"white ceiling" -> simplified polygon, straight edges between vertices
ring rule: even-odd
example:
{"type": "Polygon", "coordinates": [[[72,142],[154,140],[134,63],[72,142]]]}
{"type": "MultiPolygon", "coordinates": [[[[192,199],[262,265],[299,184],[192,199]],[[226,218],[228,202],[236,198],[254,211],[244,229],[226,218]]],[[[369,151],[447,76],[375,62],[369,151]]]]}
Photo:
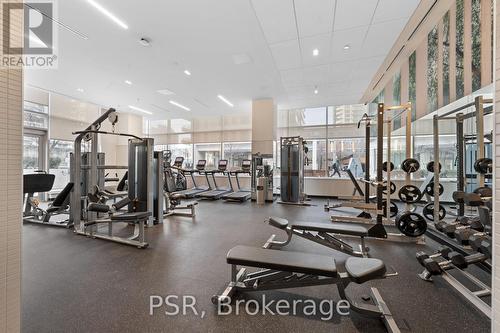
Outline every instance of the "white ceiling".
{"type": "Polygon", "coordinates": [[[280,108],[307,107],[356,103],[359,99],[420,0],[203,0],[96,0],[128,25],[130,29],[124,30],[95,9],[85,0],[58,1],[59,21],[88,36],[87,41],[63,28],[59,28],[58,70],[27,70],[25,78],[28,84],[64,94],[76,98],[132,112],[127,106],[132,105],[154,112],[153,118],[184,117],[227,113],[251,109],[251,99],[273,97],[280,108]],[[151,39],[152,47],[142,47],[137,41],[144,36],[151,39]],[[170,104],[168,100],[174,100],[192,109],[190,113],[170,104]],[[235,104],[233,109],[217,99],[219,93],[235,104]],[[176,95],[164,96],[155,92],[162,89],[173,91],[176,95]],[[311,51],[317,47],[319,55],[315,58],[311,51]],[[188,68],[193,75],[187,76],[182,72],[188,68]],[[133,81],[133,86],[125,84],[125,80],[133,81]],[[350,50],[343,50],[346,44],[350,45],[350,50]],[[320,93],[313,94],[316,85],[320,93]]]}

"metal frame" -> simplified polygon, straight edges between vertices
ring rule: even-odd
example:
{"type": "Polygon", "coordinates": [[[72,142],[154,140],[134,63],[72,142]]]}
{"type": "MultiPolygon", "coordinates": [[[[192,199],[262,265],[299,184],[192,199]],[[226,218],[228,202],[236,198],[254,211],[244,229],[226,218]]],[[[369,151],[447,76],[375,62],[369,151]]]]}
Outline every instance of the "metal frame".
{"type": "MultiPolygon", "coordinates": [[[[352,310],[366,317],[377,318],[382,320],[388,332],[393,333],[399,333],[400,331],[387,305],[381,296],[377,288],[371,287],[371,298],[375,304],[359,304],[346,295],[346,289],[352,281],[347,273],[343,272],[337,273],[337,277],[328,277],[309,274],[298,273],[265,269],[252,273],[247,273],[246,267],[238,269],[238,265],[231,265],[231,281],[220,295],[214,295],[211,303],[220,304],[228,303],[236,292],[241,292],[271,290],[335,284],[339,293],[340,298],[348,301],[352,310]]],[[[384,278],[395,274],[387,274],[384,278]]]]}
{"type": "Polygon", "coordinates": [[[369,257],[368,252],[368,248],[365,243],[365,239],[362,235],[360,238],[360,243],[357,247],[360,249],[356,251],[353,246],[345,242],[334,234],[325,232],[313,232],[302,230],[292,229],[292,226],[287,226],[285,230],[288,238],[284,241],[275,241],[276,235],[273,233],[263,246],[266,249],[281,249],[290,243],[293,236],[294,235],[307,239],[330,248],[336,250],[358,257],[369,257]]]}
{"type": "Polygon", "coordinates": [[[91,238],[101,239],[123,244],[137,247],[138,248],[146,248],[150,244],[145,241],[145,224],[147,223],[148,217],[140,219],[137,219],[133,221],[129,220],[125,220],[121,221],[108,219],[100,219],[84,223],[83,231],[82,229],[77,234],[85,235],[91,238]],[[113,224],[118,222],[125,223],[134,223],[134,232],[132,236],[128,237],[113,236],[113,224]],[[98,228],[99,224],[107,224],[107,234],[99,233],[98,228]]]}
{"type": "Polygon", "coordinates": [[[277,203],[290,205],[309,206],[311,205],[307,201],[307,196],[304,191],[305,182],[304,177],[304,169],[305,159],[304,144],[305,140],[301,136],[281,137],[280,142],[281,160],[285,156],[289,159],[287,164],[288,168],[286,175],[288,181],[289,187],[286,191],[290,191],[286,200],[283,200],[283,191],[285,191],[282,180],[284,168],[283,163],[281,163],[280,188],[280,199],[277,203]],[[292,162],[291,159],[290,150],[286,155],[282,152],[285,147],[290,147],[293,146],[298,146],[298,159],[297,163],[298,167],[298,171],[296,175],[291,169],[292,162]],[[292,201],[291,194],[291,184],[292,176],[297,176],[298,180],[298,192],[297,201],[292,201]]]}

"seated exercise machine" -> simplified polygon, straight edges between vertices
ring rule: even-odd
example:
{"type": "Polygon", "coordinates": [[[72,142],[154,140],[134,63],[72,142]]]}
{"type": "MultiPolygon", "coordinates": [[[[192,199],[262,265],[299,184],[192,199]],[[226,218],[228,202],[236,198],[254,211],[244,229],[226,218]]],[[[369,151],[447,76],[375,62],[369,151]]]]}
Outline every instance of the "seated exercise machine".
{"type": "Polygon", "coordinates": [[[206,160],[198,160],[197,165],[196,163],[196,168],[192,170],[183,169],[183,173],[185,174],[189,174],[191,177],[193,185],[193,188],[188,189],[181,191],[177,191],[178,194],[183,194],[187,198],[192,198],[199,194],[203,192],[206,192],[212,189],[207,179],[208,185],[206,186],[201,186],[197,185],[194,175],[195,174],[197,173],[201,175],[204,172],[206,164],[206,160]]]}
{"type": "Polygon", "coordinates": [[[125,197],[127,197],[128,193],[127,191],[128,171],[126,171],[122,178],[119,181],[115,189],[106,185],[103,189],[103,192],[108,198],[116,201],[117,199],[121,199],[125,197]]]}
{"type": "Polygon", "coordinates": [[[212,179],[214,186],[212,190],[200,193],[196,197],[205,199],[216,200],[220,199],[223,196],[232,192],[233,190],[231,178],[229,173],[227,170],[228,160],[219,160],[218,164],[218,168],[214,170],[205,171],[201,172],[206,175],[207,183],[209,183],[208,174],[212,175],[212,179]],[[218,187],[215,176],[218,173],[223,175],[227,175],[228,181],[230,186],[227,188],[218,187]]]}
{"type": "Polygon", "coordinates": [[[246,246],[236,246],[228,252],[226,260],[231,267],[231,280],[221,294],[212,297],[212,302],[220,306],[228,305],[235,293],[268,290],[335,284],[342,299],[348,301],[352,310],[364,316],[381,319],[389,332],[400,332],[398,327],[387,305],[376,288],[371,287],[371,298],[375,304],[360,304],[351,300],[346,294],[346,289],[351,282],[362,284],[368,281],[397,275],[397,273],[386,273],[386,266],[380,259],[350,257],[345,261],[345,271],[338,271],[335,261],[335,257],[330,256],[286,251],[276,251],[246,246]],[[254,267],[261,269],[256,272],[248,273],[245,267],[238,269],[238,266],[254,267]]]}
{"type": "Polygon", "coordinates": [[[53,216],[64,214],[69,214],[69,209],[70,193],[73,187],[73,183],[68,183],[50,204],[48,208],[45,210],[39,207],[39,201],[33,198],[35,193],[42,193],[51,191],[55,180],[55,174],[39,173],[23,175],[23,192],[26,196],[25,203],[25,208],[23,214],[23,221],[28,222],[69,228],[72,224],[69,219],[61,221],[50,221],[53,216]]]}
{"type": "MultiPolygon", "coordinates": [[[[106,240],[142,248],[146,247],[144,227],[154,225],[153,214],[154,172],[153,163],[153,154],[154,140],[150,138],[141,138],[131,134],[115,132],[115,126],[118,121],[118,115],[115,109],[111,108],[105,112],[88,127],[84,130],[75,132],[74,151],[70,156],[71,173],[70,178],[74,185],[71,195],[71,218],[74,223],[74,232],[79,235],[106,240]],[[105,170],[116,170],[118,169],[128,170],[128,197],[111,207],[102,203],[92,204],[87,204],[89,191],[100,187],[98,174],[105,170]],[[98,141],[100,135],[120,136],[129,138],[128,143],[128,166],[105,165],[99,162],[98,141]],[[113,225],[118,222],[134,225],[134,234],[130,237],[123,237],[113,234],[113,225]],[[85,160],[81,151],[83,141],[88,142],[90,149],[85,155],[89,158],[85,160]],[[110,132],[100,130],[102,123],[108,120],[112,126],[112,131],[110,132]],[[106,233],[99,232],[98,226],[107,223],[108,229],[106,233]],[[124,213],[117,213],[117,209],[128,206],[124,213]],[[99,213],[107,213],[108,217],[103,219],[99,217],[99,213]],[[87,180],[83,182],[82,175],[87,173],[87,180]]],[[[163,223],[162,219],[157,223],[163,223]]]]}
{"type": "MultiPolygon", "coordinates": [[[[167,150],[168,151],[154,152],[154,156],[155,182],[154,205],[154,218],[158,221],[166,217],[176,215],[176,216],[195,217],[195,208],[198,202],[190,202],[183,206],[181,206],[181,200],[187,199],[189,197],[182,191],[177,191],[178,186],[176,174],[173,171],[174,167],[170,165],[171,152],[167,150]]],[[[176,158],[176,162],[174,162],[174,166],[179,165],[180,158],[176,158]]]]}
{"type": "Polygon", "coordinates": [[[229,172],[230,175],[234,175],[236,180],[238,190],[222,196],[222,199],[229,201],[234,201],[245,202],[251,198],[251,189],[246,189],[241,187],[239,177],[240,174],[246,174],[251,175],[251,160],[243,160],[242,165],[240,170],[232,171],[229,172]]]}
{"type": "Polygon", "coordinates": [[[96,218],[98,219],[86,218],[82,232],[90,238],[98,238],[133,246],[140,248],[145,248],[149,245],[145,240],[145,225],[151,214],[151,212],[134,212],[136,211],[119,213],[120,209],[135,203],[128,197],[110,206],[104,204],[94,203],[90,203],[87,208],[87,215],[91,212],[98,213],[104,213],[108,214],[107,218],[96,218]],[[134,225],[134,231],[132,235],[128,237],[117,236],[113,234],[113,227],[115,223],[125,223],[134,225]],[[103,233],[99,232],[98,227],[102,224],[107,224],[107,232],[103,233]]]}
{"type": "Polygon", "coordinates": [[[368,237],[368,228],[363,225],[353,225],[337,223],[335,224],[320,223],[300,222],[289,223],[289,221],[285,219],[277,217],[270,217],[268,220],[269,225],[285,231],[288,238],[284,241],[279,241],[275,240],[276,235],[273,234],[264,245],[263,248],[270,249],[279,249],[289,244],[294,235],[307,239],[336,250],[344,252],[353,256],[362,257],[368,257],[369,248],[365,244],[365,237],[368,237]],[[340,239],[338,235],[346,235],[360,238],[360,243],[357,249],[351,245],[340,239]]]}

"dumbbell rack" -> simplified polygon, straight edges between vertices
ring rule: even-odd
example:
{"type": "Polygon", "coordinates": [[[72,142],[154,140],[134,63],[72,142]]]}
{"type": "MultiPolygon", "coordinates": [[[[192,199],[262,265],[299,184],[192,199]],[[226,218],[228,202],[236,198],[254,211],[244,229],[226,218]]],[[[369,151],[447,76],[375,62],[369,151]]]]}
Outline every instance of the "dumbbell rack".
{"type": "MultiPolygon", "coordinates": [[[[476,96],[474,101],[463,105],[440,115],[434,115],[433,120],[434,165],[439,165],[439,122],[443,120],[455,121],[456,125],[458,169],[457,174],[457,191],[464,191],[465,187],[464,156],[464,121],[471,118],[476,118],[476,127],[478,151],[478,159],[484,158],[485,154],[484,143],[484,116],[492,113],[493,109],[492,105],[485,107],[484,105],[493,103],[493,99],[487,99],[482,96],[476,96]],[[472,107],[476,110],[474,112],[464,113],[462,111],[472,107]]],[[[427,235],[432,239],[464,255],[469,255],[470,251],[449,238],[444,236],[432,227],[427,230],[427,235]]],[[[436,194],[434,197],[434,221],[439,221],[439,210],[440,198],[436,194]]],[[[491,263],[487,262],[477,263],[477,266],[490,274],[492,270],[491,263]]],[[[440,176],[439,178],[439,172],[434,175],[434,193],[439,193],[440,176]]],[[[463,216],[465,212],[464,203],[458,203],[458,215],[463,216]]],[[[484,175],[480,175],[478,181],[478,186],[484,186],[484,175]]]]}

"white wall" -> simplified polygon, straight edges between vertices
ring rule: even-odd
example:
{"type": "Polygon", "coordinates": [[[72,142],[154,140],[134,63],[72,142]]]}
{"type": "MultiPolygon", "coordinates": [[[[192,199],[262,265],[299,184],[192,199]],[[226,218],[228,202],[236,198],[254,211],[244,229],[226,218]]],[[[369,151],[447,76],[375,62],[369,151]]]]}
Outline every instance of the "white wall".
{"type": "Polygon", "coordinates": [[[495,71],[494,75],[495,87],[495,117],[494,140],[494,153],[495,157],[494,164],[494,180],[495,184],[494,199],[493,237],[493,268],[492,289],[493,293],[492,302],[492,311],[493,315],[492,322],[492,332],[500,332],[500,303],[500,262],[498,259],[500,255],[500,229],[496,225],[500,218],[500,28],[499,24],[500,16],[500,1],[496,1],[495,6],[495,54],[494,58],[495,62],[495,71]]]}
{"type": "MultiPolygon", "coordinates": [[[[23,103],[23,73],[21,68],[13,68],[9,69],[1,68],[0,73],[0,187],[4,191],[0,203],[0,333],[14,333],[20,331],[20,319],[21,299],[20,295],[21,281],[21,263],[22,189],[22,154],[23,150],[22,135],[23,121],[22,117],[23,103]]],[[[21,15],[11,15],[11,31],[22,31],[23,20],[21,15]]],[[[0,0],[0,18],[3,14],[2,10],[5,0],[0,0]]]]}

